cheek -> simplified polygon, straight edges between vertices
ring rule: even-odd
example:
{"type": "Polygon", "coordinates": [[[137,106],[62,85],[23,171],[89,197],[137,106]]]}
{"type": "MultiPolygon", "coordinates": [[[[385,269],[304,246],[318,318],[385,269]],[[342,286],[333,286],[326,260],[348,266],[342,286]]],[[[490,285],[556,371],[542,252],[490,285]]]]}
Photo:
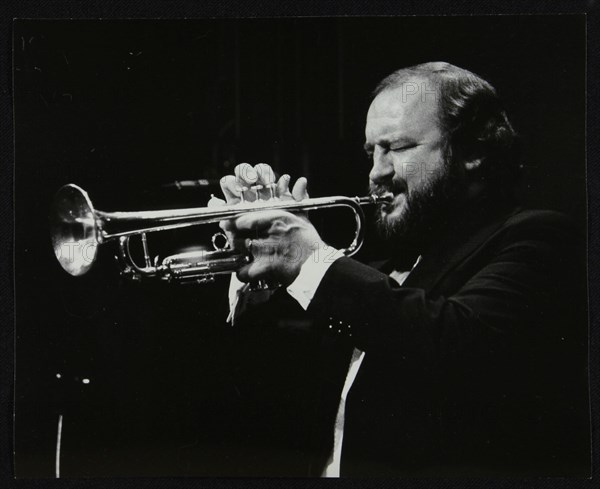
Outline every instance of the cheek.
{"type": "Polygon", "coordinates": [[[397,161],[395,167],[396,171],[396,175],[406,181],[409,187],[419,186],[424,182],[428,181],[442,169],[444,165],[442,152],[438,149],[433,151],[415,151],[410,154],[405,155],[397,161]]]}
{"type": "Polygon", "coordinates": [[[422,180],[424,175],[426,175],[426,167],[428,166],[423,160],[416,157],[402,157],[397,160],[394,165],[395,179],[405,181],[409,186],[417,184],[422,180]]]}

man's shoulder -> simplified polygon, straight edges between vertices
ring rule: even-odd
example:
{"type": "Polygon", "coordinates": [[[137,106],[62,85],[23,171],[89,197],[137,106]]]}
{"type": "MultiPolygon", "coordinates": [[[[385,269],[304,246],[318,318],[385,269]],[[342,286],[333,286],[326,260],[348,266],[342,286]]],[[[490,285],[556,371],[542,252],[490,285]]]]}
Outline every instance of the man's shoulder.
{"type": "Polygon", "coordinates": [[[493,259],[501,255],[505,259],[507,255],[518,261],[523,259],[528,267],[534,263],[541,264],[545,263],[553,269],[558,265],[573,268],[577,263],[578,269],[585,266],[587,242],[585,225],[577,221],[567,214],[555,210],[537,209],[522,209],[514,212],[505,218],[497,230],[483,242],[479,249],[481,256],[487,256],[493,259]]]}
{"type": "Polygon", "coordinates": [[[566,226],[572,226],[572,219],[566,214],[559,211],[547,209],[525,209],[519,208],[514,211],[506,220],[505,224],[508,226],[532,225],[541,225],[561,227],[566,226]]]}
{"type": "Polygon", "coordinates": [[[501,227],[501,232],[523,236],[535,236],[559,239],[566,239],[579,241],[583,240],[584,234],[584,230],[577,226],[573,218],[566,214],[555,210],[543,209],[518,209],[507,217],[501,227]]]}

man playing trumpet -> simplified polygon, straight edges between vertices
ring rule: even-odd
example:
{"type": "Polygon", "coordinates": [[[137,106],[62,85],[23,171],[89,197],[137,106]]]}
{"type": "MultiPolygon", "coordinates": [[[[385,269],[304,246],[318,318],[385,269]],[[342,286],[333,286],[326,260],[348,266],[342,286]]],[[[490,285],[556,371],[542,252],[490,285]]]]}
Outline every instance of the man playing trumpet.
{"type": "MultiPolygon", "coordinates": [[[[279,283],[306,313],[308,329],[345,352],[343,376],[331,384],[336,404],[322,400],[321,411],[328,420],[315,455],[313,473],[328,476],[385,476],[414,475],[455,476],[568,476],[589,474],[585,289],[585,243],[562,214],[549,211],[523,211],[514,206],[513,190],[520,171],[516,134],[493,87],[474,73],[437,61],[399,70],[386,77],[376,88],[366,119],[365,150],[373,162],[368,178],[372,194],[393,193],[393,200],[378,209],[378,227],[395,252],[380,269],[364,265],[327,246],[306,216],[273,210],[247,214],[221,224],[237,247],[245,247],[256,259],[239,270],[230,290],[232,307],[244,283],[264,281],[279,283]]],[[[211,205],[235,204],[243,199],[268,198],[272,187],[279,198],[301,200],[307,197],[307,180],[301,177],[290,190],[289,175],[276,179],[269,165],[241,165],[220,181],[225,200],[213,199],[211,205]]]]}

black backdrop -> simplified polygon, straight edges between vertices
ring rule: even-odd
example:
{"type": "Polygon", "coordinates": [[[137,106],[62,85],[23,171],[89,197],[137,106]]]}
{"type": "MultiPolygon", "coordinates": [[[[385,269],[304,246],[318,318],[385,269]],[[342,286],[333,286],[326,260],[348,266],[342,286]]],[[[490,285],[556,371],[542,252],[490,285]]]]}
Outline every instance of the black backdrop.
{"type": "MultiPolygon", "coordinates": [[[[399,67],[431,60],[445,60],[478,73],[497,87],[523,139],[527,173],[519,194],[525,206],[559,208],[585,226],[585,21],[583,16],[503,16],[497,17],[143,21],[17,21],[14,34],[15,169],[17,366],[15,446],[17,476],[53,476],[57,417],[63,414],[62,475],[261,475],[267,466],[251,465],[242,446],[248,434],[247,405],[240,401],[235,374],[266,347],[258,341],[241,347],[223,326],[226,280],[209,287],[174,287],[161,284],[129,284],[119,280],[109,245],[101,251],[100,262],[88,276],[74,280],[59,269],[50,246],[47,219],[52,195],[63,184],[74,181],[87,190],[99,209],[107,210],[204,205],[213,189],[177,191],[160,187],[176,179],[220,177],[241,161],[271,163],[279,172],[308,176],[312,196],[364,193],[369,166],[362,152],[364,118],[372,89],[379,79],[399,67]]],[[[173,242],[193,241],[209,231],[177,232],[153,242],[160,250],[173,242]]],[[[272,475],[302,475],[271,451],[272,475]]],[[[268,358],[283,360],[287,376],[303,351],[268,358]]],[[[363,260],[377,256],[377,238],[370,234],[363,260]]],[[[280,397],[275,393],[264,401],[273,412],[280,397]]],[[[271,429],[287,435],[287,428],[274,422],[271,429]]],[[[265,451],[279,447],[275,441],[265,451]]]]}

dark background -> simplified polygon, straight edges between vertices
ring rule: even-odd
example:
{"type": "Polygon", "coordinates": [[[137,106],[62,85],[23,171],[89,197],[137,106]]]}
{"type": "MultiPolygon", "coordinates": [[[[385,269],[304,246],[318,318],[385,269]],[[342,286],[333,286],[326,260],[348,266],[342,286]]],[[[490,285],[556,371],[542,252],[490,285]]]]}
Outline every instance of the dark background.
{"type": "MultiPolygon", "coordinates": [[[[16,474],[22,477],[53,476],[57,415],[64,414],[62,475],[281,475],[296,468],[277,458],[278,441],[259,447],[249,444],[244,415],[256,416],[261,406],[244,401],[236,375],[269,346],[257,340],[243,348],[223,323],[226,281],[207,287],[175,287],[162,284],[128,284],[119,279],[109,244],[101,252],[100,261],[90,274],[77,280],[66,275],[56,263],[50,245],[47,221],[52,196],[62,184],[73,182],[87,189],[98,209],[111,210],[204,205],[213,189],[177,192],[160,186],[177,179],[221,177],[241,162],[267,162],[280,172],[308,176],[311,196],[365,193],[369,165],[362,152],[364,120],[371,90],[381,78],[400,67],[431,60],[444,60],[479,73],[497,88],[523,140],[527,172],[519,194],[525,206],[561,209],[586,228],[585,132],[585,20],[583,16],[498,17],[144,21],[16,21],[14,35],[16,344],[16,474]],[[272,474],[262,474],[243,457],[247,450],[256,455],[258,448],[272,457],[272,474]]],[[[172,243],[186,243],[210,236],[210,231],[174,232],[150,242],[163,252],[172,243]]],[[[293,376],[294,360],[302,358],[301,348],[271,367],[293,376]]],[[[378,240],[371,233],[361,259],[378,258],[378,240]]],[[[282,398],[274,394],[263,401],[271,414],[294,407],[272,405],[282,398]]],[[[340,239],[336,228],[328,231],[334,241],[340,239]]]]}

